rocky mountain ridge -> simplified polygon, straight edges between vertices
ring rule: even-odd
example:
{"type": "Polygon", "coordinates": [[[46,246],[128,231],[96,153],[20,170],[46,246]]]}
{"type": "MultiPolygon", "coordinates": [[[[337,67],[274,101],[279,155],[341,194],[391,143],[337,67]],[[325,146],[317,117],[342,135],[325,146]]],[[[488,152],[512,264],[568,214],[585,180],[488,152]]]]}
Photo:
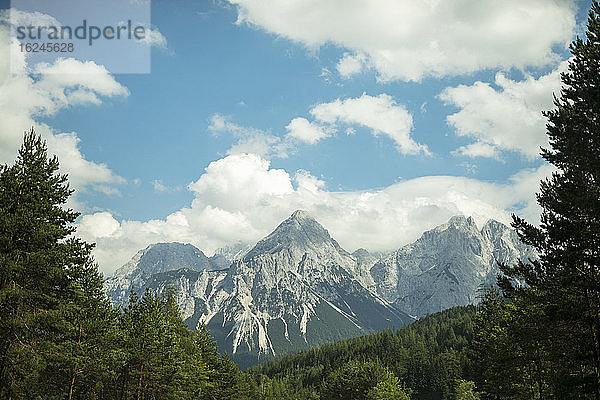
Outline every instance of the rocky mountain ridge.
{"type": "Polygon", "coordinates": [[[376,263],[370,270],[376,285],[376,291],[385,299],[408,314],[418,317],[455,306],[475,303],[481,286],[493,285],[499,272],[498,263],[514,264],[520,259],[536,258],[534,251],[521,243],[515,231],[503,224],[490,220],[479,231],[473,219],[462,216],[454,216],[446,223],[424,233],[418,240],[391,253],[376,263]]]}
{"type": "Polygon", "coordinates": [[[327,342],[360,335],[387,328],[397,328],[419,316],[456,305],[475,302],[479,285],[493,282],[498,270],[494,260],[512,262],[532,255],[511,229],[495,221],[490,221],[479,231],[471,218],[454,217],[446,224],[424,233],[417,241],[383,257],[378,257],[361,248],[351,254],[342,248],[317,221],[304,211],[296,211],[270,234],[247,251],[241,246],[222,251],[209,258],[193,246],[176,243],[152,245],[140,252],[106,281],[106,291],[114,303],[125,303],[132,284],[138,291],[147,288],[160,291],[168,285],[174,285],[178,291],[177,300],[185,320],[191,329],[206,324],[220,345],[243,367],[269,357],[277,356],[327,342]],[[224,254],[236,255],[228,268],[223,268],[224,254]]]}

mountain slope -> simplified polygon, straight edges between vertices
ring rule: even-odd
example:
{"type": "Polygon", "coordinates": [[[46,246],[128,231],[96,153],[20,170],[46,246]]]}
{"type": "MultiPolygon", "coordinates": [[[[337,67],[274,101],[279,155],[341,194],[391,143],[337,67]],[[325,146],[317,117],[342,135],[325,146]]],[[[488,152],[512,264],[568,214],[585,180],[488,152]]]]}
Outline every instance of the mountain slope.
{"type": "MultiPolygon", "coordinates": [[[[454,398],[451,394],[456,383],[455,379],[467,379],[473,363],[468,360],[474,327],[475,307],[468,306],[449,309],[423,318],[394,332],[387,330],[363,337],[344,340],[282,357],[252,368],[252,373],[262,373],[270,378],[289,382],[292,389],[302,394],[302,388],[321,392],[325,383],[334,371],[358,360],[362,362],[374,362],[387,368],[412,390],[411,399],[440,399],[454,398]]],[[[354,385],[351,379],[347,384],[354,385]]]]}
{"type": "Polygon", "coordinates": [[[175,243],[159,243],[151,245],[140,251],[127,263],[116,271],[112,276],[105,280],[105,290],[110,299],[117,304],[121,304],[127,302],[132,285],[138,290],[146,286],[147,281],[152,275],[184,268],[194,271],[211,270],[220,269],[220,265],[207,257],[203,252],[192,245],[173,242],[175,243]]]}
{"type": "MultiPolygon", "coordinates": [[[[159,291],[172,284],[178,289],[178,303],[190,329],[205,323],[222,349],[228,352],[242,366],[249,366],[261,360],[341,339],[362,335],[386,328],[399,328],[413,319],[398,311],[386,301],[365,287],[368,280],[356,258],[341,247],[322,226],[305,212],[296,211],[269,235],[259,242],[240,260],[234,261],[227,270],[185,268],[146,276],[144,286],[159,291]]],[[[107,287],[112,289],[118,278],[114,277],[107,287]]]]}
{"type": "Polygon", "coordinates": [[[476,302],[479,286],[494,283],[498,269],[496,261],[514,263],[517,259],[535,256],[531,250],[519,242],[515,232],[499,222],[489,221],[480,231],[471,218],[456,216],[447,223],[425,233],[417,241],[381,258],[361,248],[350,255],[329,235],[328,231],[304,211],[296,211],[270,234],[251,248],[239,245],[219,251],[210,259],[194,246],[176,243],[152,245],[141,251],[106,282],[106,290],[116,304],[126,302],[131,284],[138,290],[150,289],[160,291],[171,285],[177,289],[177,301],[187,325],[193,329],[203,324],[209,328],[221,348],[228,352],[243,368],[263,360],[333,341],[362,335],[387,328],[398,328],[420,316],[452,307],[476,302]]]}
{"type": "Polygon", "coordinates": [[[206,323],[221,346],[233,355],[234,359],[242,365],[249,365],[262,358],[275,356],[339,339],[361,335],[387,327],[399,327],[412,320],[408,316],[396,310],[361,284],[356,259],[341,247],[318,222],[303,211],[297,211],[249,251],[243,259],[233,263],[214,296],[208,302],[208,311],[198,318],[198,323],[206,323]]]}
{"type": "Polygon", "coordinates": [[[519,259],[535,258],[535,255],[531,249],[521,243],[513,230],[497,221],[489,220],[480,231],[472,219],[461,216],[455,216],[447,223],[425,233],[414,243],[407,245],[385,257],[372,267],[371,273],[376,283],[377,292],[388,301],[393,303],[400,309],[411,315],[420,316],[436,312],[458,305],[472,304],[476,302],[479,288],[483,285],[494,284],[499,271],[497,262],[512,264],[519,259]]]}

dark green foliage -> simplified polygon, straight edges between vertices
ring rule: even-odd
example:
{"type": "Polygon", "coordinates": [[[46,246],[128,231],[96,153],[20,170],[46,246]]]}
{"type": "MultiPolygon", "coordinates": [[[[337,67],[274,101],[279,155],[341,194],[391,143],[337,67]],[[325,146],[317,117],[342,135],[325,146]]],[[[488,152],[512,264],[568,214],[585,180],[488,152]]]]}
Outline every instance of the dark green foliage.
{"type": "Polygon", "coordinates": [[[79,214],[63,207],[71,193],[66,176],[58,174],[58,160],[47,156],[45,144],[32,130],[26,134],[15,165],[0,168],[0,399],[245,399],[254,398],[255,382],[240,373],[235,365],[226,357],[220,355],[213,340],[204,328],[194,333],[186,328],[177,308],[173,290],[160,295],[147,292],[140,300],[134,295],[127,310],[115,310],[109,303],[102,289],[103,281],[91,256],[91,245],[73,237],[74,229],[72,224],[79,214]]]}
{"type": "Polygon", "coordinates": [[[147,291],[139,301],[136,296],[132,296],[128,307],[122,315],[120,325],[123,336],[123,346],[125,357],[122,377],[120,398],[191,398],[201,392],[206,385],[208,368],[201,358],[194,359],[195,352],[194,337],[183,325],[174,301],[173,293],[169,292],[162,296],[147,291]]]}
{"type": "Polygon", "coordinates": [[[160,295],[147,290],[140,300],[134,293],[131,297],[128,308],[122,314],[119,325],[121,334],[122,364],[117,381],[115,398],[122,399],[210,399],[235,398],[235,393],[239,388],[241,378],[236,366],[224,356],[220,355],[213,340],[205,329],[194,331],[188,330],[181,317],[175,301],[175,290],[170,289],[160,295]]]}
{"type": "Polygon", "coordinates": [[[96,382],[109,374],[96,361],[105,356],[99,351],[112,328],[114,316],[102,291],[102,280],[90,255],[92,246],[69,235],[74,231],[72,224],[79,214],[63,207],[72,192],[68,185],[66,176],[58,174],[58,160],[47,156],[45,143],[31,131],[26,134],[14,166],[0,166],[0,315],[0,396],[11,398],[63,398],[73,396],[80,386],[88,384],[101,391],[96,382]]]}
{"type": "MultiPolygon", "coordinates": [[[[454,380],[470,376],[471,367],[468,357],[470,344],[473,335],[475,308],[470,306],[450,309],[424,318],[395,332],[387,330],[380,333],[333,343],[268,362],[261,366],[251,369],[249,373],[263,374],[272,379],[286,380],[289,384],[299,388],[321,390],[325,382],[330,382],[335,373],[351,367],[360,370],[362,364],[374,363],[389,372],[391,377],[396,377],[412,390],[411,399],[439,399],[448,398],[453,390],[454,380]]],[[[388,385],[384,383],[378,388],[382,397],[388,385]]],[[[371,381],[374,387],[380,382],[376,379],[371,381]]]]}
{"type": "Polygon", "coordinates": [[[384,399],[409,399],[404,387],[397,378],[388,369],[384,367],[378,362],[368,361],[364,362],[350,361],[331,372],[320,387],[320,400],[384,399]]]}
{"type": "Polygon", "coordinates": [[[470,381],[466,381],[461,379],[454,381],[454,390],[452,396],[452,400],[479,400],[480,398],[479,393],[476,392],[474,382],[470,381]]]}
{"type": "Polygon", "coordinates": [[[589,13],[587,37],[573,42],[570,48],[573,55],[568,71],[561,76],[563,85],[560,95],[554,99],[555,109],[544,114],[548,119],[547,130],[551,149],[542,149],[542,157],[558,168],[551,178],[541,182],[538,201],[542,209],[540,228],[515,216],[513,224],[523,242],[534,247],[539,255],[539,260],[519,263],[513,266],[502,266],[498,284],[504,296],[491,292],[485,298],[478,321],[475,349],[481,367],[478,382],[486,398],[519,399],[567,398],[600,399],[600,5],[595,0],[589,13]]]}
{"type": "MultiPolygon", "coordinates": [[[[479,387],[485,398],[519,399],[544,398],[549,394],[547,383],[551,369],[547,359],[547,348],[552,345],[554,333],[543,330],[545,318],[538,308],[525,297],[510,299],[505,297],[496,289],[491,289],[485,293],[476,318],[477,329],[472,347],[474,351],[473,359],[478,368],[474,374],[479,387]]],[[[527,293],[532,292],[528,288],[527,293]]]]}

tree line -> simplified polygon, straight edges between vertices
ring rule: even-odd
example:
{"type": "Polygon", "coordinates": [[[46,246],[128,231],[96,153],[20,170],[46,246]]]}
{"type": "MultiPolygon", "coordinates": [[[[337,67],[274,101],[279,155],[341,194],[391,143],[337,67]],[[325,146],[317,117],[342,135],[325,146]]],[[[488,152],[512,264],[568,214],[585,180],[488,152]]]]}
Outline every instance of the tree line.
{"type": "Polygon", "coordinates": [[[349,399],[375,398],[380,399],[454,399],[458,390],[464,390],[469,383],[465,380],[473,375],[473,364],[471,360],[471,345],[474,333],[476,310],[474,306],[454,308],[425,317],[394,332],[388,329],[379,333],[332,343],[267,362],[245,372],[258,380],[262,375],[285,383],[290,393],[304,393],[304,397],[297,396],[292,398],[349,399]],[[396,395],[387,397],[382,393],[376,392],[378,387],[394,388],[396,395]]]}

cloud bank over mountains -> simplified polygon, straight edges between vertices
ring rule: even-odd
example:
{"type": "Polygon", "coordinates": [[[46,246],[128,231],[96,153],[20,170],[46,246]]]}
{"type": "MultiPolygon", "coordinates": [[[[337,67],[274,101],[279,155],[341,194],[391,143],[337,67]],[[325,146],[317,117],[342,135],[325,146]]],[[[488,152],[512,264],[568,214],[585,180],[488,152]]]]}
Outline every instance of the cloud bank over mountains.
{"type": "Polygon", "coordinates": [[[78,225],[78,233],[88,240],[97,242],[96,255],[104,271],[109,273],[122,264],[138,250],[152,243],[166,241],[190,242],[209,254],[221,246],[236,242],[253,243],[270,232],[278,223],[296,209],[307,210],[324,225],[343,247],[351,251],[361,247],[377,251],[394,249],[414,240],[425,230],[441,224],[454,215],[461,214],[473,216],[479,225],[492,218],[505,223],[510,223],[510,210],[514,210],[532,221],[536,221],[539,213],[534,194],[538,187],[539,180],[550,175],[553,169],[546,164],[536,169],[524,170],[513,176],[508,183],[501,184],[454,176],[428,176],[402,181],[379,190],[337,192],[328,190],[324,182],[306,171],[298,170],[293,175],[282,169],[271,168],[269,161],[256,154],[234,154],[210,163],[199,179],[189,184],[188,189],[195,195],[192,203],[162,219],[143,221],[118,220],[107,211],[84,215],[78,225]]]}

